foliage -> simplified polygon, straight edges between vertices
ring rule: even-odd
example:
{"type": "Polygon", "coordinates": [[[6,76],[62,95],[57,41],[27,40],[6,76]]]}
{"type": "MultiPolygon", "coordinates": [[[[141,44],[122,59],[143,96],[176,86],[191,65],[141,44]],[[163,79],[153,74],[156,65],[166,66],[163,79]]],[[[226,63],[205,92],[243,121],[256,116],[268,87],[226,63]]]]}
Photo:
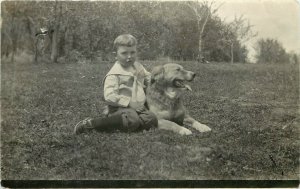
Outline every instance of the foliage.
{"type": "MultiPolygon", "coordinates": [[[[142,60],[152,60],[164,57],[169,57],[176,60],[196,60],[198,55],[199,47],[199,28],[202,33],[202,38],[203,53],[206,59],[213,61],[230,61],[228,51],[229,45],[224,43],[228,38],[223,31],[227,24],[214,14],[218,9],[210,7],[212,12],[207,16],[203,12],[206,7],[213,6],[208,4],[201,8],[200,4],[197,10],[198,14],[202,15],[201,19],[192,15],[192,11],[185,3],[177,2],[152,2],[138,1],[132,2],[110,1],[68,1],[5,1],[1,3],[3,21],[2,26],[2,54],[7,56],[11,53],[17,50],[34,53],[35,33],[42,27],[46,27],[55,32],[51,36],[52,44],[52,54],[54,49],[57,49],[59,57],[65,56],[68,61],[72,55],[71,51],[77,51],[84,55],[87,59],[92,59],[96,56],[101,57],[102,60],[111,60],[112,48],[113,40],[119,35],[123,33],[131,33],[139,40],[139,55],[142,60]],[[57,35],[57,48],[53,48],[53,40],[57,35]],[[205,27],[201,27],[201,22],[205,22],[205,27]]],[[[238,35],[234,35],[233,38],[236,44],[233,51],[237,61],[245,62],[243,57],[247,57],[247,52],[238,37],[238,35]]]]}
{"type": "Polygon", "coordinates": [[[249,20],[245,19],[242,14],[240,17],[235,16],[234,20],[226,25],[222,28],[221,29],[226,37],[222,39],[230,45],[230,62],[232,63],[236,61],[245,62],[247,57],[247,56],[244,55],[247,54],[247,49],[245,49],[245,46],[243,46],[244,43],[257,35],[257,33],[254,33],[252,29],[253,25],[250,25],[249,20]],[[241,53],[236,53],[233,51],[241,51],[241,53]],[[243,58],[242,59],[242,60],[239,59],[243,58]]]}
{"type": "Polygon", "coordinates": [[[196,32],[198,35],[198,47],[197,58],[198,62],[205,62],[205,59],[203,50],[203,46],[205,46],[203,43],[203,37],[204,31],[206,28],[208,20],[212,18],[211,17],[215,15],[215,14],[218,10],[220,6],[219,7],[215,7],[215,1],[209,1],[211,2],[204,0],[205,1],[200,1],[196,0],[198,1],[192,1],[184,2],[183,4],[188,6],[190,9],[192,13],[195,17],[197,22],[197,32],[196,32]]]}
{"type": "Polygon", "coordinates": [[[291,53],[288,53],[289,58],[289,62],[292,64],[300,64],[300,54],[298,54],[294,52],[289,52],[291,53]]]}
{"type": "Polygon", "coordinates": [[[264,63],[271,64],[269,63],[280,64],[289,63],[289,56],[282,45],[278,40],[274,39],[266,38],[267,39],[262,39],[258,40],[256,46],[256,50],[257,54],[256,55],[257,63],[264,63]]]}
{"type": "Polygon", "coordinates": [[[231,29],[229,24],[228,24],[217,17],[213,17],[213,19],[210,19],[207,24],[207,28],[204,34],[204,42],[206,45],[204,49],[205,54],[208,60],[213,61],[220,62],[224,61],[226,62],[230,62],[231,60],[231,56],[233,54],[235,62],[239,62],[243,63],[246,62],[247,54],[248,52],[246,48],[242,45],[240,41],[237,40],[237,35],[234,34],[231,29]],[[236,44],[232,47],[231,45],[232,43],[236,44]],[[233,53],[231,54],[231,49],[233,53]]]}

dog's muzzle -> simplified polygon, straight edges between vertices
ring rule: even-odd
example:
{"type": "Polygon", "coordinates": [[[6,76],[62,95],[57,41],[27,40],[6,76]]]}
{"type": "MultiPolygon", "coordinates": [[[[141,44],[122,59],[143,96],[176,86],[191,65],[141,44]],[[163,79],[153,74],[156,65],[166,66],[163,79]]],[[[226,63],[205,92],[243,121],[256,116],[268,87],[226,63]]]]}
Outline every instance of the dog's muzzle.
{"type": "Polygon", "coordinates": [[[173,82],[173,85],[177,88],[188,89],[186,90],[192,91],[191,87],[189,85],[185,84],[183,80],[177,79],[176,78],[173,82]]]}
{"type": "Polygon", "coordinates": [[[196,74],[193,72],[188,72],[188,77],[187,81],[193,81],[194,77],[195,79],[196,74]]]}

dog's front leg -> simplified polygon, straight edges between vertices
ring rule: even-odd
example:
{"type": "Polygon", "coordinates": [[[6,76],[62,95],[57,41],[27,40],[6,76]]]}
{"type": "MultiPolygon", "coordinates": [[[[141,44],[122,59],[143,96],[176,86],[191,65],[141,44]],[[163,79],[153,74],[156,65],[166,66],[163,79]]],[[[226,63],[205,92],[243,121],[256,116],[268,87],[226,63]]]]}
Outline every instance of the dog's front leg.
{"type": "Polygon", "coordinates": [[[191,117],[190,116],[186,116],[184,119],[184,125],[190,126],[194,128],[200,132],[207,132],[211,131],[211,128],[204,124],[202,124],[197,121],[191,117]]]}
{"type": "Polygon", "coordinates": [[[160,119],[158,121],[158,127],[159,129],[168,130],[178,133],[181,135],[189,135],[193,133],[188,129],[178,125],[178,124],[175,123],[168,120],[160,119]]]}

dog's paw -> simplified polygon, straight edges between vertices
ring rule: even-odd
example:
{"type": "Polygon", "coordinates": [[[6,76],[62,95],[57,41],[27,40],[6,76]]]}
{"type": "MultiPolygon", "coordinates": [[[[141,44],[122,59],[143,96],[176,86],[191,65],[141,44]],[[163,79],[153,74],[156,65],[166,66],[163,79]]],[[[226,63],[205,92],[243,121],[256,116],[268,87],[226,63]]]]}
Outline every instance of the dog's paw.
{"type": "Polygon", "coordinates": [[[190,130],[183,127],[183,128],[180,129],[179,134],[182,135],[191,135],[192,133],[190,130]]]}
{"type": "Polygon", "coordinates": [[[200,132],[207,132],[211,131],[211,128],[204,124],[202,124],[198,122],[194,122],[192,126],[194,128],[200,132]]]}

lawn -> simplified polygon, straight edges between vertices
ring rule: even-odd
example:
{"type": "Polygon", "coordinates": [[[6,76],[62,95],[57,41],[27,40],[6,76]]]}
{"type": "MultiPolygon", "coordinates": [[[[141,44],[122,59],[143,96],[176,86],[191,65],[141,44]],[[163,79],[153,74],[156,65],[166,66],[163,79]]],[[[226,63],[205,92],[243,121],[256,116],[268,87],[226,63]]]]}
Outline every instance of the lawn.
{"type": "MultiPolygon", "coordinates": [[[[298,66],[290,65],[223,64],[212,63],[208,64],[199,64],[192,62],[176,62],[197,73],[195,80],[192,85],[193,92],[185,94],[185,103],[193,117],[213,128],[211,133],[199,133],[192,129],[193,134],[189,136],[181,136],[169,131],[153,130],[137,133],[100,133],[94,132],[78,135],[73,135],[73,127],[80,120],[86,117],[99,117],[103,104],[101,79],[113,64],[102,62],[96,63],[60,64],[33,64],[22,61],[11,64],[3,60],[1,67],[1,140],[2,179],[61,179],[65,180],[76,179],[219,179],[298,179],[299,159],[299,72],[298,66]]],[[[164,62],[145,62],[143,64],[148,69],[164,62]]]]}

